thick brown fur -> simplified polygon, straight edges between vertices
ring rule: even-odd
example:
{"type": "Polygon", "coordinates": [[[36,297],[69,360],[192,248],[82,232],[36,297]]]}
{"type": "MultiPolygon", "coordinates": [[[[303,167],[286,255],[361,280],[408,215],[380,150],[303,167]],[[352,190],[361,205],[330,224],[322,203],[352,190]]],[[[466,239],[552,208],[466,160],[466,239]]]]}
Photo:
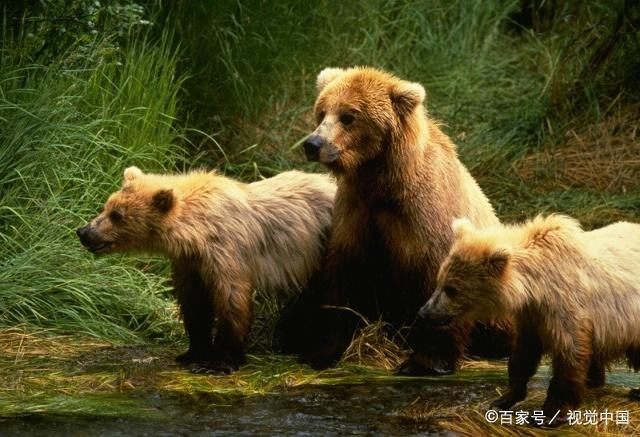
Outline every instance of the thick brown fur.
{"type": "MultiPolygon", "coordinates": [[[[469,216],[479,227],[498,223],[490,202],[458,158],[454,144],[427,114],[423,104],[425,93],[421,84],[408,82],[382,71],[370,68],[328,69],[321,71],[317,81],[319,95],[314,106],[318,127],[304,143],[307,157],[325,164],[337,178],[338,188],[332,228],[323,280],[325,290],[316,299],[326,307],[348,307],[372,320],[384,319],[398,328],[412,324],[416,317],[416,310],[434,291],[438,266],[447,254],[453,239],[451,220],[462,215],[469,216]]],[[[403,369],[410,373],[425,372],[436,369],[454,370],[468,340],[469,327],[440,333],[421,325],[413,330],[421,335],[408,335],[415,353],[403,369]]],[[[315,367],[325,367],[339,358],[352,336],[357,320],[350,312],[333,309],[324,311],[309,328],[315,332],[314,340],[299,342],[308,349],[302,351],[315,367]]]]}
{"type": "Polygon", "coordinates": [[[229,373],[243,363],[251,321],[252,305],[252,290],[283,291],[303,288],[320,265],[330,224],[336,186],[329,176],[291,171],[251,184],[241,183],[213,172],[196,171],[181,175],[144,174],[134,166],[125,170],[123,188],[109,197],[102,212],[78,232],[83,244],[96,253],[141,251],[166,255],[172,262],[173,280],[190,345],[188,351],[176,359],[182,363],[197,363],[214,372],[229,373]]]}
{"type": "Polygon", "coordinates": [[[466,220],[457,220],[454,226],[458,236],[439,273],[437,290],[419,313],[435,324],[446,325],[496,318],[514,317],[516,337],[509,363],[509,390],[494,404],[504,410],[526,397],[528,380],[536,372],[542,353],[549,352],[552,357],[553,374],[543,408],[546,416],[554,417],[559,410],[557,425],[565,419],[568,411],[579,408],[586,388],[603,386],[605,365],[626,354],[631,368],[639,371],[640,324],[640,224],[620,222],[585,233],[574,219],[564,216],[552,215],[545,218],[540,216],[522,225],[508,226],[499,225],[479,230],[466,220]]]}

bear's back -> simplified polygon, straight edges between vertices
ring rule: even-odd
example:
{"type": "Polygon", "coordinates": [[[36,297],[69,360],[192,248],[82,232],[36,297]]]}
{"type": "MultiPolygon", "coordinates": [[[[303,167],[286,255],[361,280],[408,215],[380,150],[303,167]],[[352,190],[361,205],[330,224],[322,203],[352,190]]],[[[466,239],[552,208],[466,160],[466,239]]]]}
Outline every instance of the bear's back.
{"type": "Polygon", "coordinates": [[[333,202],[336,190],[336,185],[332,178],[327,174],[307,173],[293,170],[283,172],[275,176],[249,184],[249,189],[255,198],[266,198],[277,196],[286,198],[295,197],[311,197],[316,196],[320,198],[319,200],[325,200],[333,202]]]}
{"type": "Polygon", "coordinates": [[[499,220],[496,215],[492,205],[487,197],[481,189],[476,180],[474,179],[465,166],[460,163],[460,175],[462,182],[461,186],[467,195],[460,196],[461,206],[463,212],[459,217],[466,217],[470,219],[472,223],[479,227],[486,227],[498,224],[499,220]]]}
{"type": "Polygon", "coordinates": [[[594,254],[606,265],[610,265],[617,266],[621,269],[635,272],[636,275],[640,276],[640,224],[625,222],[617,222],[604,227],[600,228],[584,233],[585,243],[594,254]]]}
{"type": "Polygon", "coordinates": [[[600,347],[604,354],[616,357],[616,351],[640,344],[640,283],[638,279],[640,275],[640,224],[619,222],[584,233],[584,238],[593,259],[597,260],[596,272],[593,276],[593,282],[596,290],[590,301],[593,320],[595,344],[600,347]]]}
{"type": "Polygon", "coordinates": [[[266,290],[285,289],[304,284],[312,272],[317,269],[324,249],[324,241],[330,228],[336,185],[329,176],[295,171],[288,171],[267,179],[249,184],[247,188],[247,198],[252,210],[252,248],[246,252],[246,261],[257,288],[266,290]]]}

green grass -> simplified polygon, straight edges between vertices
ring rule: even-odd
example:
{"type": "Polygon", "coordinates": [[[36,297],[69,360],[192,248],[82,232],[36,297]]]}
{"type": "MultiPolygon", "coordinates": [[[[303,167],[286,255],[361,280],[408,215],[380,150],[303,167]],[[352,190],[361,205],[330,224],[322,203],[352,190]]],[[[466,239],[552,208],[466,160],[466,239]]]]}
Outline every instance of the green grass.
{"type": "MultiPolygon", "coordinates": [[[[515,143],[543,125],[544,99],[538,98],[544,83],[544,72],[533,70],[538,57],[529,38],[518,38],[500,31],[507,23],[509,14],[517,9],[517,2],[475,2],[470,10],[466,2],[425,1],[412,3],[386,0],[363,2],[319,2],[311,9],[303,2],[249,2],[242,5],[231,2],[202,2],[197,8],[176,6],[169,11],[167,21],[176,25],[176,35],[187,58],[179,65],[191,76],[184,85],[191,97],[186,105],[193,110],[194,121],[209,128],[227,146],[226,151],[241,150],[257,143],[253,157],[261,163],[289,166],[302,161],[300,152],[289,152],[312,128],[310,110],[313,104],[315,76],[325,66],[371,65],[388,69],[403,77],[424,83],[428,91],[427,104],[434,115],[475,141],[471,146],[484,143],[500,148],[493,140],[500,135],[502,143],[515,143]]],[[[213,163],[222,162],[217,150],[202,139],[213,163]]]]}
{"type": "Polygon", "coordinates": [[[2,326],[26,323],[63,332],[86,333],[102,338],[133,340],[145,337],[165,337],[173,332],[175,314],[167,295],[165,262],[156,259],[94,258],[81,248],[74,231],[95,215],[110,192],[116,189],[126,166],[135,164],[152,171],[175,167],[183,152],[174,143],[182,131],[174,124],[181,79],[175,72],[176,53],[165,39],[152,43],[142,39],[131,42],[125,52],[115,50],[103,41],[95,40],[78,56],[79,47],[71,47],[65,55],[50,65],[12,64],[11,57],[19,47],[4,47],[0,72],[0,117],[3,127],[0,133],[0,321],[2,326]]]}

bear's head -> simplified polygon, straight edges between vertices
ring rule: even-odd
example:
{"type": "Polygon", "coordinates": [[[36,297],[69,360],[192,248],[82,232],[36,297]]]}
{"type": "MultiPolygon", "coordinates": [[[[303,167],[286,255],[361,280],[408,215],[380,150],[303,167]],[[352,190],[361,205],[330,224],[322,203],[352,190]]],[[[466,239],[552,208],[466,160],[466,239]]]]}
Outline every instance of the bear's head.
{"type": "Polygon", "coordinates": [[[314,132],[304,141],[303,145],[307,159],[323,163],[336,173],[350,173],[363,164],[380,156],[407,131],[406,125],[411,122],[411,115],[421,108],[425,97],[425,89],[419,84],[402,80],[386,72],[370,68],[356,67],[347,69],[333,68],[326,68],[317,76],[317,87],[318,95],[314,109],[318,125],[314,132]]]}
{"type": "Polygon", "coordinates": [[[468,219],[460,219],[453,222],[455,241],[448,256],[440,267],[437,279],[437,285],[434,292],[419,312],[419,316],[435,326],[445,327],[455,324],[463,324],[479,320],[490,320],[503,317],[507,311],[503,292],[512,254],[510,248],[499,243],[492,232],[478,231],[468,219]]]}
{"type": "Polygon", "coordinates": [[[136,167],[129,167],[124,172],[124,181],[121,189],[110,196],[98,216],[93,219],[90,223],[80,228],[76,232],[82,244],[90,251],[97,254],[135,250],[148,250],[156,246],[158,233],[161,225],[165,218],[174,207],[176,201],[172,188],[161,188],[152,175],[146,175],[136,167]]]}

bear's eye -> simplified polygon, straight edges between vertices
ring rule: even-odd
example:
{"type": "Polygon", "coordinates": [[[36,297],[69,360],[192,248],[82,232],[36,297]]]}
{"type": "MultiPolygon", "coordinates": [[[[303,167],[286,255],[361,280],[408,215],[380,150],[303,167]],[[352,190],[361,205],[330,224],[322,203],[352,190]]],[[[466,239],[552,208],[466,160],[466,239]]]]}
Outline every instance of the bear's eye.
{"type": "Polygon", "coordinates": [[[325,118],[326,112],[324,111],[320,111],[317,115],[317,122],[319,123],[325,118]]]}
{"type": "Polygon", "coordinates": [[[458,292],[457,288],[456,288],[452,286],[445,286],[443,290],[447,296],[455,296],[458,292]]]}
{"type": "Polygon", "coordinates": [[[345,125],[349,125],[353,123],[355,119],[354,115],[348,113],[344,113],[340,115],[339,119],[341,123],[345,125]]]}
{"type": "Polygon", "coordinates": [[[124,218],[123,213],[117,210],[113,210],[109,213],[109,217],[111,221],[116,222],[118,223],[123,221],[124,218]]]}

